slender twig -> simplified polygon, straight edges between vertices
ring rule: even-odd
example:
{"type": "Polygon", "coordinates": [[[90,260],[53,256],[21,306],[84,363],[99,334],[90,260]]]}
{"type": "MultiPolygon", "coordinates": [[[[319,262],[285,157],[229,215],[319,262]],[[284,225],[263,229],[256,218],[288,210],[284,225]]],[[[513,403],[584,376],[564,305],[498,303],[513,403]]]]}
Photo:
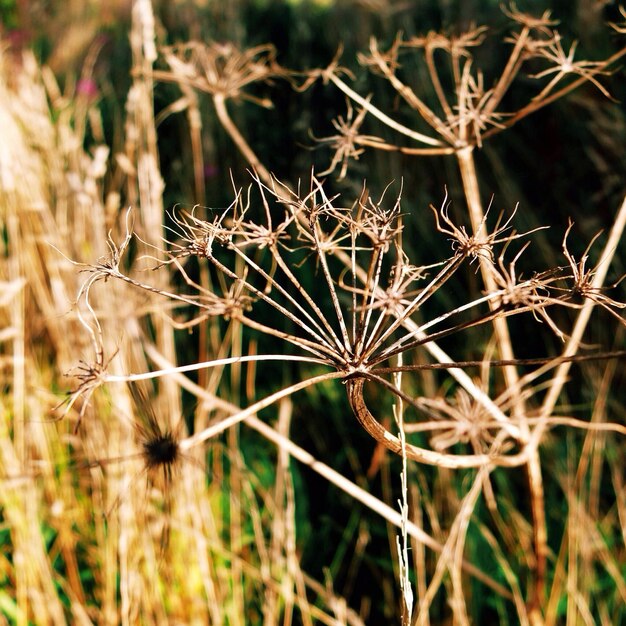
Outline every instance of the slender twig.
{"type": "Polygon", "coordinates": [[[171,374],[189,372],[221,366],[247,362],[272,361],[290,361],[326,364],[325,360],[299,356],[289,355],[282,355],[260,354],[262,355],[240,356],[217,359],[210,361],[180,366],[149,372],[145,372],[137,374],[117,375],[112,375],[108,374],[103,377],[103,382],[135,382],[145,380],[149,380],[171,375],[171,374]]]}
{"type": "Polygon", "coordinates": [[[404,135],[421,143],[446,149],[445,145],[441,141],[413,130],[395,121],[365,99],[352,89],[340,78],[333,73],[327,73],[328,79],[332,82],[345,94],[363,107],[371,114],[391,128],[404,135]]]}
{"type": "Polygon", "coordinates": [[[218,119],[237,147],[241,152],[254,170],[267,184],[271,183],[272,177],[270,173],[261,162],[231,119],[226,104],[226,98],[224,94],[218,93],[213,96],[213,100],[218,119]]]}
{"type": "Polygon", "coordinates": [[[330,372],[328,373],[315,376],[284,388],[256,402],[245,409],[220,421],[220,422],[201,431],[181,441],[180,446],[181,451],[185,451],[204,442],[246,419],[246,418],[275,403],[282,398],[292,395],[298,391],[325,381],[341,378],[345,375],[340,372],[330,372]]]}

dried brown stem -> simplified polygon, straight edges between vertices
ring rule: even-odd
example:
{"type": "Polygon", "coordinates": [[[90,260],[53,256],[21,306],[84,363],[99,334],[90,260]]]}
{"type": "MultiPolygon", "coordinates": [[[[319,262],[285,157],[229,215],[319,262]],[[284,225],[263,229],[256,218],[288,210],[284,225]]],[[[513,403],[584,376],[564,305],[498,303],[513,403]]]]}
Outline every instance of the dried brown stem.
{"type": "MultiPolygon", "coordinates": [[[[426,464],[453,469],[482,467],[489,466],[516,467],[526,462],[526,456],[524,452],[508,456],[486,454],[482,455],[452,455],[436,452],[406,443],[406,454],[407,458],[426,464]]],[[[372,415],[364,400],[363,389],[366,377],[355,375],[347,379],[346,386],[349,402],[356,418],[365,430],[379,443],[396,454],[402,454],[402,445],[400,439],[391,433],[372,415]]]]}
{"type": "Polygon", "coordinates": [[[213,96],[213,100],[218,119],[237,147],[263,182],[268,185],[272,185],[272,177],[270,173],[260,161],[230,117],[226,104],[226,98],[223,93],[218,93],[213,96]]]}

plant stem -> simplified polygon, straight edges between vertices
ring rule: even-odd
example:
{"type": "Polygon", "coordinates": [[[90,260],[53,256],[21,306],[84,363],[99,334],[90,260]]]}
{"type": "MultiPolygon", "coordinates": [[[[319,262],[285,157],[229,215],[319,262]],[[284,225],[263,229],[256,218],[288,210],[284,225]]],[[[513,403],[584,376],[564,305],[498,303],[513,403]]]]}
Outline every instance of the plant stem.
{"type": "Polygon", "coordinates": [[[277,354],[275,355],[252,355],[248,356],[244,355],[234,357],[230,357],[175,367],[137,374],[121,375],[107,375],[104,382],[134,382],[162,377],[177,373],[196,371],[210,368],[236,364],[253,361],[289,361],[306,362],[322,364],[327,364],[324,360],[304,356],[284,355],[277,354]]]}
{"type": "Polygon", "coordinates": [[[181,451],[185,451],[202,443],[244,420],[248,417],[273,404],[282,398],[289,396],[298,391],[325,381],[345,377],[344,372],[330,372],[322,375],[312,377],[290,386],[284,388],[266,397],[244,409],[197,433],[181,441],[180,446],[181,451]]]}
{"type": "MultiPolygon", "coordinates": [[[[532,604],[537,607],[541,605],[545,586],[546,562],[548,551],[543,485],[538,446],[532,446],[528,449],[527,464],[528,478],[533,524],[536,564],[532,604]]],[[[472,147],[467,147],[456,152],[467,201],[474,234],[477,239],[485,238],[487,232],[481,203],[472,147]]],[[[494,328],[501,356],[505,359],[513,359],[514,355],[506,318],[497,316],[494,320],[494,328]]],[[[523,395],[517,394],[512,406],[514,415],[517,417],[524,440],[528,441],[528,426],[524,418],[525,412],[523,395]]],[[[480,261],[481,271],[486,288],[489,293],[498,290],[487,260],[481,257],[480,261]]],[[[515,366],[508,366],[503,369],[506,384],[508,389],[519,389],[519,377],[515,366]]],[[[490,302],[490,308],[498,305],[490,302]]]]}
{"type": "Polygon", "coordinates": [[[344,93],[350,98],[359,104],[375,117],[394,130],[417,141],[428,145],[445,148],[445,145],[439,140],[413,130],[395,121],[369,102],[369,100],[361,96],[353,90],[342,80],[333,73],[329,73],[328,78],[344,93]]]}
{"type": "Polygon", "coordinates": [[[226,106],[224,94],[217,93],[213,96],[213,100],[218,119],[237,147],[262,181],[268,185],[272,185],[272,177],[269,171],[265,168],[231,119],[226,106]]]}
{"type": "MultiPolygon", "coordinates": [[[[487,234],[485,216],[480,198],[478,182],[473,154],[473,147],[467,146],[456,153],[474,235],[478,241],[484,240],[487,234]]],[[[515,357],[505,317],[496,317],[493,321],[501,357],[506,360],[513,360],[515,357]]],[[[492,293],[498,291],[489,263],[485,258],[479,257],[481,272],[487,292],[492,293]]],[[[503,371],[507,388],[517,388],[519,380],[516,368],[512,366],[506,366],[503,371]]],[[[514,405],[516,416],[521,417],[524,413],[523,401],[520,397],[514,405]]],[[[492,310],[497,307],[499,303],[489,301],[489,305],[492,310]]]]}
{"type": "MultiPolygon", "coordinates": [[[[132,18],[132,28],[130,38],[133,62],[133,84],[130,92],[127,107],[129,128],[134,127],[135,142],[132,144],[136,175],[134,181],[128,182],[137,186],[131,193],[138,193],[137,203],[144,231],[143,235],[148,245],[158,251],[163,231],[163,198],[164,182],[160,174],[158,144],[154,110],[154,80],[152,76],[153,65],[157,57],[155,39],[153,10],[150,2],[141,1],[133,3],[132,18]],[[131,93],[135,95],[135,101],[131,104],[131,93]]],[[[174,362],[176,355],[173,331],[160,314],[153,314],[151,318],[159,349],[174,362]]],[[[176,415],[180,409],[180,400],[177,394],[177,388],[164,379],[159,395],[161,401],[167,404],[165,414],[176,415]]],[[[156,285],[161,292],[167,290],[169,283],[168,274],[159,272],[156,278],[156,285]]]]}

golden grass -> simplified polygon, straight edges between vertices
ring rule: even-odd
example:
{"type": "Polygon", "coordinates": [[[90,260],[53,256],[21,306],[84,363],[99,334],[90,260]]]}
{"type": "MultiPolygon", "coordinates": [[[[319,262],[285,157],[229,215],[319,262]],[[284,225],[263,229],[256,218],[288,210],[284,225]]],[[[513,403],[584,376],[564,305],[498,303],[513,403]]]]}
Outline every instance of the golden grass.
{"type": "MultiPolygon", "coordinates": [[[[148,370],[144,341],[165,359],[172,332],[150,297],[138,298],[131,286],[122,283],[91,291],[89,305],[97,313],[100,327],[85,328],[90,311],[73,306],[84,277],[71,262],[88,262],[105,255],[108,230],[116,224],[120,195],[114,191],[102,197],[108,149],[100,145],[87,154],[75,129],[89,125],[88,117],[98,114],[59,94],[53,77],[27,53],[20,59],[4,53],[0,86],[0,116],[4,139],[0,148],[2,221],[6,228],[2,277],[2,420],[0,428],[0,506],[3,522],[1,613],[12,623],[62,624],[173,623],[278,623],[279,615],[302,614],[304,623],[335,623],[331,606],[346,606],[331,590],[310,580],[300,571],[295,542],[293,488],[284,454],[280,455],[275,484],[267,491],[256,484],[239,452],[236,435],[225,449],[218,443],[206,450],[214,462],[207,468],[204,454],[187,453],[164,485],[150,479],[139,456],[143,445],[133,424],[138,410],[123,384],[95,391],[86,404],[79,398],[62,420],[63,408],[57,406],[64,390],[74,388],[81,380],[64,375],[93,357],[92,333],[102,338],[105,352],[117,354],[111,372],[148,370]],[[152,315],[156,336],[148,339],[140,316],[152,315]],[[226,479],[219,471],[224,464],[229,468],[226,479]]],[[[133,88],[148,95],[134,101],[127,129],[144,140],[144,147],[127,146],[130,155],[135,154],[135,178],[125,183],[135,190],[145,234],[159,232],[161,207],[154,161],[151,110],[142,110],[149,101],[149,86],[142,84],[133,88]]],[[[178,384],[161,385],[159,400],[151,399],[164,423],[181,419],[178,384]]],[[[224,411],[205,397],[219,384],[219,376],[210,381],[194,424],[199,430],[224,411]]],[[[360,623],[355,614],[343,607],[341,623],[360,623]]],[[[289,404],[285,404],[278,430],[287,429],[289,404]]],[[[231,328],[233,343],[239,331],[231,328]]]]}

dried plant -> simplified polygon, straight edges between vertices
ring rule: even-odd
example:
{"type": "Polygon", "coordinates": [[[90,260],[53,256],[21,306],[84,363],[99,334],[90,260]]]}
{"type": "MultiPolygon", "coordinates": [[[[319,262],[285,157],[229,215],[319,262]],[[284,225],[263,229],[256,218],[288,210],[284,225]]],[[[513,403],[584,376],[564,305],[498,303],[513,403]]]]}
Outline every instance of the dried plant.
{"type": "MultiPolygon", "coordinates": [[[[453,154],[475,146],[480,147],[484,139],[502,131],[586,82],[592,83],[608,98],[609,93],[599,80],[626,52],[625,48],[603,61],[575,60],[576,42],[571,45],[568,53],[563,49],[562,38],[548,12],[537,18],[519,11],[513,5],[504,11],[517,28],[508,40],[513,46],[501,75],[492,82],[494,87],[486,88],[483,72],[475,67],[472,50],[484,44],[487,27],[477,27],[459,35],[447,35],[435,32],[405,40],[399,35],[387,51],[382,51],[377,40],[371,39],[369,53],[358,56],[361,64],[386,79],[408,106],[435,134],[429,135],[395,122],[367,98],[360,97],[342,78],[338,57],[327,69],[312,71],[302,88],[308,88],[313,81],[320,78],[335,85],[350,99],[362,106],[364,111],[359,117],[359,126],[367,112],[401,135],[428,146],[424,148],[385,143],[382,139],[372,142],[354,135],[353,129],[346,125],[335,126],[348,138],[350,134],[355,145],[399,151],[409,154],[453,154]],[[516,111],[509,111],[502,108],[505,97],[524,67],[547,63],[548,67],[532,74],[535,80],[551,77],[527,105],[516,111]],[[401,63],[401,57],[414,50],[421,50],[438,108],[428,105],[428,90],[421,84],[422,95],[413,89],[409,62],[401,63]]],[[[346,175],[346,168],[342,168],[340,178],[346,175]]]]}
{"type": "MultiPolygon", "coordinates": [[[[335,378],[343,378],[352,408],[363,427],[383,446],[399,453],[401,443],[374,418],[363,400],[363,384],[370,379],[402,397],[406,397],[381,375],[395,370],[380,365],[394,356],[501,317],[531,312],[538,321],[545,320],[560,338],[564,335],[551,320],[546,309],[555,306],[579,307],[580,279],[560,269],[537,272],[529,280],[516,279],[514,268],[527,243],[506,268],[502,250],[523,235],[510,231],[512,217],[479,240],[451,221],[446,201],[435,215],[436,230],[450,238],[452,256],[429,266],[434,275],[410,264],[401,246],[402,220],[399,197],[386,209],[384,196],[377,201],[363,195],[348,207],[338,204],[338,198],[328,198],[320,181],[313,177],[308,193],[296,192],[275,180],[272,189],[257,181],[266,223],[257,223],[247,218],[252,209],[250,194],[238,193],[232,205],[202,219],[199,207],[191,213],[173,213],[171,231],[178,236],[166,249],[172,263],[196,292],[175,295],[121,274],[116,263],[106,261],[93,268],[102,278],[118,278],[138,288],[184,303],[201,314],[193,323],[211,316],[224,316],[254,330],[282,340],[299,349],[301,356],[258,355],[254,360],[283,358],[328,365],[333,371],[297,384],[297,388],[335,378]],[[479,259],[490,265],[500,288],[413,328],[406,325],[462,266],[479,259]],[[210,292],[188,279],[183,264],[190,256],[209,263],[224,293],[210,292]],[[307,290],[301,277],[317,271],[327,287],[327,306],[322,306],[307,290]],[[287,325],[266,323],[258,309],[262,304],[272,309],[287,325]],[[352,261],[347,271],[335,256],[342,249],[352,261]],[[283,211],[281,221],[275,225],[272,217],[283,211]],[[569,289],[564,286],[570,277],[574,279],[569,289]]],[[[527,462],[527,448],[537,444],[530,433],[491,404],[482,407],[490,417],[488,429],[498,428],[496,435],[485,433],[488,448],[468,455],[445,454],[406,443],[407,457],[443,467],[514,466],[527,462]],[[508,440],[518,450],[510,456],[501,454],[502,447],[509,447],[508,440]]],[[[197,433],[182,446],[196,445],[217,433],[215,426],[206,433],[197,433]]],[[[565,361],[587,356],[553,358],[551,368],[565,361]]],[[[523,394],[521,386],[510,392],[512,400],[523,394]]],[[[460,365],[453,362],[435,364],[442,369],[460,365]]],[[[512,361],[494,361],[493,366],[513,365],[512,361]]],[[[91,278],[83,293],[86,298],[94,282],[91,278]]],[[[218,364],[209,362],[193,365],[197,369],[218,364]]],[[[421,366],[404,366],[404,370],[417,369],[421,366]]],[[[246,409],[239,420],[251,414],[246,409]]],[[[538,359],[540,365],[552,359],[538,359]]]]}
{"type": "MultiPolygon", "coordinates": [[[[276,51],[272,45],[264,45],[242,51],[232,44],[190,42],[182,45],[167,47],[162,50],[163,56],[171,71],[151,70],[150,76],[161,81],[173,82],[179,85],[185,94],[182,104],[187,107],[195,107],[192,88],[211,95],[219,121],[226,130],[238,148],[256,171],[267,179],[271,176],[231,119],[226,103],[230,101],[246,100],[267,109],[273,106],[269,98],[257,96],[250,92],[250,88],[257,84],[271,83],[274,78],[289,79],[290,73],[275,62],[276,51]]],[[[200,121],[195,119],[191,127],[200,125],[200,121]]],[[[198,149],[195,157],[201,158],[198,149]]]]}
{"type": "MultiPolygon", "coordinates": [[[[503,11],[513,21],[514,31],[506,41],[513,45],[501,75],[488,81],[474,62],[473,50],[482,45],[488,31],[483,27],[475,27],[459,35],[430,32],[426,36],[404,39],[400,34],[387,50],[381,50],[378,40],[371,38],[369,53],[358,56],[360,63],[385,79],[417,119],[414,128],[399,122],[377,106],[370,97],[365,98],[351,88],[342,76],[338,56],[326,69],[311,71],[303,89],[320,79],[337,87],[351,100],[362,108],[358,127],[366,126],[368,113],[399,137],[394,144],[378,138],[374,141],[364,140],[347,125],[335,124],[345,135],[344,142],[336,137],[320,140],[334,146],[336,151],[328,171],[332,172],[341,164],[339,178],[347,176],[350,157],[361,156],[366,148],[393,150],[412,155],[448,154],[455,155],[460,171],[473,233],[478,243],[486,240],[485,213],[482,204],[473,153],[488,138],[505,130],[532,113],[566,95],[584,83],[592,83],[605,97],[610,97],[601,80],[626,53],[625,47],[602,61],[576,60],[576,41],[565,51],[562,38],[548,10],[538,17],[521,12],[513,3],[503,11]],[[526,106],[513,110],[504,109],[505,98],[523,70],[532,67],[531,76],[541,84],[526,106]],[[426,86],[412,75],[414,55],[408,55],[416,50],[421,52],[431,85],[426,86]],[[533,68],[548,65],[538,71],[533,68]]],[[[520,420],[528,411],[521,389],[511,337],[505,316],[498,314],[499,303],[494,299],[490,303],[500,356],[508,365],[502,369],[507,387],[521,392],[512,407],[513,414],[520,420]]],[[[546,550],[545,518],[539,456],[530,453],[528,461],[536,536],[536,551],[539,556],[535,597],[543,597],[546,550]]],[[[502,265],[495,270],[492,261],[483,254],[479,259],[485,291],[490,295],[507,285],[511,277],[502,272],[502,265]]],[[[526,300],[527,305],[538,304],[536,312],[558,335],[564,336],[545,311],[549,299],[542,301],[533,284],[527,284],[525,292],[512,297],[526,300]]],[[[552,408],[562,385],[558,375],[548,396],[552,408]]],[[[613,313],[621,305],[604,300],[603,305],[613,313]]],[[[619,217],[615,225],[618,238],[621,228],[619,217]]],[[[575,275],[581,273],[569,259],[575,275]]],[[[568,346],[578,346],[579,336],[568,346]]],[[[565,356],[570,358],[575,351],[572,347],[565,356]]],[[[565,362],[560,371],[567,371],[565,362]]]]}
{"type": "Polygon", "coordinates": [[[619,207],[601,252],[594,249],[598,234],[579,257],[572,251],[573,223],[562,233],[562,266],[542,268],[530,254],[533,232],[516,232],[517,208],[504,217],[483,209],[473,154],[491,137],[586,82],[608,98],[605,80],[626,48],[601,61],[576,58],[577,43],[566,44],[547,10],[538,18],[506,7],[514,31],[505,41],[513,47],[495,80],[476,66],[475,54],[490,32],[482,25],[456,35],[433,32],[406,39],[399,34],[386,50],[373,38],[360,63],[389,84],[416,119],[415,128],[401,123],[351,87],[338,55],[326,69],[306,71],[302,90],[320,80],[339,89],[347,98],[347,114],[330,121],[335,133],[317,140],[333,150],[328,168],[305,183],[288,184],[272,176],[229,115],[228,102],[273,106],[266,87],[297,75],[279,65],[271,44],[247,49],[228,43],[188,43],[158,48],[151,2],[133,3],[131,45],[133,58],[122,149],[112,161],[104,144],[88,155],[83,149],[85,127],[98,128],[96,108],[68,107],[53,77],[26,56],[19,85],[10,86],[2,66],[0,120],[10,140],[0,147],[0,193],[7,264],[0,267],[2,385],[12,393],[0,420],[0,507],[12,551],[0,569],[15,573],[14,589],[0,601],[13,607],[17,622],[62,623],[125,622],[244,623],[363,624],[368,616],[350,609],[329,576],[324,586],[309,577],[300,566],[296,481],[288,460],[291,456],[390,524],[400,599],[397,615],[406,624],[427,624],[440,597],[456,624],[470,624],[473,597],[486,589],[501,613],[527,625],[555,624],[565,597],[570,618],[609,623],[626,597],[620,574],[620,549],[609,545],[625,510],[621,465],[609,443],[626,432],[608,408],[608,391],[626,354],[619,343],[625,321],[617,281],[605,282],[626,224],[626,201],[619,207]],[[468,208],[467,224],[452,217],[447,195],[428,218],[447,253],[420,259],[408,239],[409,205],[390,185],[376,199],[368,186],[346,203],[321,177],[337,172],[342,179],[369,148],[412,155],[453,155],[458,163],[468,208]],[[300,391],[317,387],[344,391],[347,405],[375,448],[368,476],[380,471],[389,491],[384,502],[292,441],[291,412],[300,391]],[[208,94],[221,125],[253,169],[250,189],[234,188],[232,204],[220,209],[204,207],[203,130],[198,94],[208,94]],[[166,116],[185,109],[189,120],[196,207],[170,209],[164,222],[157,124],[166,116]],[[557,428],[583,440],[581,451],[555,473],[569,510],[558,553],[550,554],[546,513],[546,460],[557,428]],[[27,339],[33,319],[44,327],[63,373],[72,362],[70,392],[59,420],[58,394],[40,392],[57,384],[27,339]],[[271,486],[247,466],[236,426],[243,423],[278,448],[271,486]],[[568,405],[566,384],[572,363],[584,368],[596,391],[588,421],[568,405]],[[592,311],[617,327],[617,345],[591,348],[583,343],[592,311]],[[503,105],[524,69],[537,88],[525,106],[509,111],[503,105]],[[183,95],[154,117],[153,81],[176,83],[183,95]],[[518,343],[547,330],[557,339],[544,352],[518,359],[518,343]],[[198,356],[179,366],[175,338],[198,331],[198,356]],[[600,567],[612,586],[601,598],[585,582],[600,567]],[[366,131],[372,116],[401,137],[397,143],[366,131]],[[133,208],[120,213],[120,188],[105,196],[107,166],[133,208]],[[530,515],[499,483],[518,487],[525,479],[530,515]],[[430,84],[417,86],[410,59],[421,58],[430,84]],[[182,420],[182,389],[199,403],[192,417],[182,420]],[[606,514],[599,500],[609,482],[617,504],[606,514]],[[273,388],[256,386],[256,368],[271,371],[273,388]],[[479,272],[483,283],[474,291],[457,287],[479,272]],[[393,454],[401,458],[400,480],[391,474],[393,454]],[[277,405],[276,425],[259,412],[277,405]],[[487,545],[492,565],[474,557],[487,545]],[[393,506],[391,483],[398,482],[399,508],[393,506]],[[289,364],[289,375],[276,376],[275,364],[289,364]],[[513,317],[524,337],[508,334],[513,317]],[[17,185],[19,166],[28,185],[17,185]],[[83,580],[84,571],[94,572],[95,582],[83,580]]]}

